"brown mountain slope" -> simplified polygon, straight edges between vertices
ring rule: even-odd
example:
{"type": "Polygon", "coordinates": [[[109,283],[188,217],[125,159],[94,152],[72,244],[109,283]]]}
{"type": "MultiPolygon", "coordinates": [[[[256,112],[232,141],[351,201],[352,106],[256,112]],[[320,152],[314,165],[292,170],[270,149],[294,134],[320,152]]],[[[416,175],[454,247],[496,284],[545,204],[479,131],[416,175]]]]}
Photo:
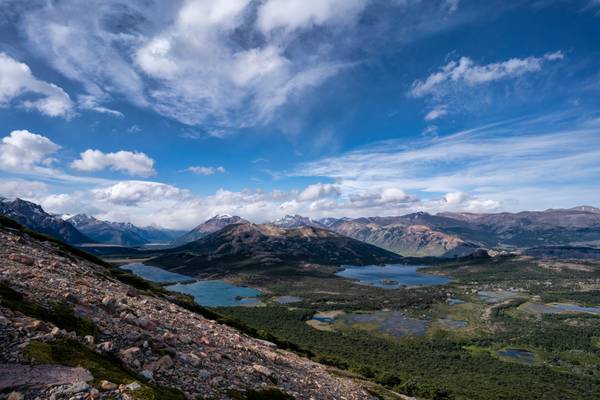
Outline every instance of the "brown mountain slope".
{"type": "Polygon", "coordinates": [[[104,266],[59,249],[56,243],[39,241],[4,224],[0,230],[0,392],[18,391],[30,398],[89,398],[134,399],[182,399],[211,398],[228,399],[232,389],[244,392],[275,387],[297,399],[372,399],[370,395],[351,380],[335,377],[323,366],[276,348],[271,344],[251,338],[231,328],[214,322],[175,304],[157,290],[137,290],[113,278],[111,270],[104,266]],[[117,384],[100,383],[105,379],[117,384]]]}
{"type": "Polygon", "coordinates": [[[480,246],[469,242],[452,233],[447,233],[442,230],[453,225],[465,225],[461,222],[421,213],[398,217],[378,217],[340,220],[330,226],[331,229],[339,233],[383,248],[405,256],[433,256],[450,257],[468,255],[480,246]]]}

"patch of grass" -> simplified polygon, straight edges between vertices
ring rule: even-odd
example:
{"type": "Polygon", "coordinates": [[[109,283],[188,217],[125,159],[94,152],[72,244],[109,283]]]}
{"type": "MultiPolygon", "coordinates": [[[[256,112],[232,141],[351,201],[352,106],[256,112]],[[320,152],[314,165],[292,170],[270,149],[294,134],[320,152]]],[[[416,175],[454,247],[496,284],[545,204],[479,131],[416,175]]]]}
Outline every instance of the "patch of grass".
{"type": "Polygon", "coordinates": [[[107,380],[119,384],[126,384],[136,381],[143,385],[141,389],[132,392],[135,399],[144,400],[182,400],[186,397],[179,390],[141,383],[145,381],[133,371],[124,366],[116,357],[97,353],[75,341],[67,339],[60,339],[50,342],[31,341],[24,349],[24,353],[31,359],[41,363],[49,363],[65,365],[73,367],[81,367],[89,370],[94,378],[93,384],[98,384],[102,380],[107,380]]]}

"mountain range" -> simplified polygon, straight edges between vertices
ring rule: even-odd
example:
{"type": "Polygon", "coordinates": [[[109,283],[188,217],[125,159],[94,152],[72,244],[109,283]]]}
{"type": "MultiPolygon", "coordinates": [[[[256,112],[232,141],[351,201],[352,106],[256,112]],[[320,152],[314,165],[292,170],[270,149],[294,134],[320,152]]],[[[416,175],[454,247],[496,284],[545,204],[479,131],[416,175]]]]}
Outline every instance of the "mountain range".
{"type": "Polygon", "coordinates": [[[179,247],[163,251],[161,255],[147,262],[176,272],[192,276],[207,274],[223,274],[230,271],[259,267],[280,266],[304,267],[311,264],[330,265],[352,264],[357,265],[390,263],[400,261],[401,256],[383,249],[339,234],[329,230],[307,226],[286,229],[270,224],[239,223],[230,225],[195,241],[179,247]]]}
{"type": "MultiPolygon", "coordinates": [[[[377,246],[403,256],[425,256],[452,257],[469,255],[479,248],[510,250],[537,248],[562,246],[600,248],[600,209],[589,206],[579,206],[568,209],[550,209],[543,211],[526,211],[515,213],[484,213],[448,212],[434,215],[422,212],[398,216],[351,218],[327,218],[316,220],[298,215],[288,215],[269,224],[272,233],[276,227],[281,231],[312,227],[315,231],[328,230],[340,235],[377,246]]],[[[99,243],[134,247],[159,242],[175,248],[197,241],[232,225],[260,226],[263,234],[267,225],[255,225],[241,217],[225,214],[212,217],[185,234],[180,231],[151,227],[138,227],[130,223],[102,221],[84,214],[79,214],[65,220],[45,212],[39,205],[20,199],[12,201],[1,199],[0,204],[0,213],[18,221],[31,229],[46,233],[71,244],[99,243]]]]}
{"type": "Polygon", "coordinates": [[[0,214],[12,219],[33,230],[46,234],[70,244],[78,245],[86,243],[95,242],[90,238],[82,233],[70,223],[61,219],[60,217],[46,213],[41,206],[18,198],[12,201],[0,198],[0,214]]]}
{"type": "Polygon", "coordinates": [[[139,227],[127,222],[117,222],[103,221],[84,214],[78,214],[67,219],[67,220],[80,231],[97,242],[102,243],[134,247],[154,243],[161,243],[165,244],[169,243],[182,235],[184,231],[171,230],[149,226],[147,227],[139,227]]]}
{"type": "Polygon", "coordinates": [[[343,218],[337,220],[327,219],[326,224],[328,228],[341,234],[379,246],[406,256],[431,256],[450,257],[466,255],[481,247],[488,248],[511,250],[545,246],[585,246],[596,247],[600,245],[600,209],[589,206],[580,206],[569,209],[551,209],[544,211],[527,211],[516,213],[441,213],[436,215],[420,212],[397,217],[343,218]]]}

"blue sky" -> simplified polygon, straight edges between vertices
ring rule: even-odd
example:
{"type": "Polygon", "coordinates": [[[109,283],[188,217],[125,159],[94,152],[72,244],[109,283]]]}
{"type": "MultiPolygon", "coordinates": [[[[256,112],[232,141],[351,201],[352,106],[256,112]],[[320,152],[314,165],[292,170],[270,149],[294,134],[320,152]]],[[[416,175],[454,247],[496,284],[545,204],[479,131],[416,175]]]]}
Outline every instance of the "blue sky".
{"type": "Polygon", "coordinates": [[[295,0],[75,1],[0,1],[0,196],[21,197],[41,203],[48,211],[64,214],[84,212],[106,219],[186,229],[217,213],[229,212],[262,222],[293,212],[314,217],[396,215],[421,210],[435,213],[450,210],[483,212],[591,205],[599,206],[600,136],[600,4],[597,0],[486,2],[459,0],[422,1],[416,0],[295,0]]]}

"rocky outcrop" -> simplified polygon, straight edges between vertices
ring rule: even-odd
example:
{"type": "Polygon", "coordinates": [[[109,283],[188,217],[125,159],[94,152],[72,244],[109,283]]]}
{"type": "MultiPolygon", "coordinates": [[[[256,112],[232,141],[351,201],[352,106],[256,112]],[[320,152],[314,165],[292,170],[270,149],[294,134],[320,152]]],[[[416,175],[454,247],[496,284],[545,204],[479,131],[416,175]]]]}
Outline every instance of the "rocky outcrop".
{"type": "Polygon", "coordinates": [[[187,398],[230,398],[230,393],[273,388],[299,399],[372,399],[354,380],[334,376],[326,367],[217,323],[172,302],[160,292],[136,289],[114,278],[107,267],[65,252],[50,242],[40,242],[18,231],[0,228],[0,281],[2,285],[0,309],[0,365],[5,377],[20,371],[44,371],[44,382],[3,382],[3,387],[27,398],[101,398],[132,399],[138,393],[153,387],[168,387],[177,389],[187,398]],[[60,369],[52,361],[61,345],[80,350],[67,351],[59,364],[69,364],[67,357],[91,353],[95,361],[89,366],[83,361],[84,370],[60,369]],[[115,382],[102,375],[108,368],[100,369],[96,366],[104,359],[117,360],[133,379],[121,378],[122,382],[115,382]],[[60,319],[39,311],[38,307],[49,310],[57,304],[74,311],[74,317],[60,319]],[[72,321],[79,317],[72,331],[61,327],[60,322],[72,321]],[[24,314],[35,311],[42,317],[36,318],[24,314]],[[88,384],[88,373],[95,375],[88,384]],[[15,308],[20,303],[29,305],[15,308]]]}

